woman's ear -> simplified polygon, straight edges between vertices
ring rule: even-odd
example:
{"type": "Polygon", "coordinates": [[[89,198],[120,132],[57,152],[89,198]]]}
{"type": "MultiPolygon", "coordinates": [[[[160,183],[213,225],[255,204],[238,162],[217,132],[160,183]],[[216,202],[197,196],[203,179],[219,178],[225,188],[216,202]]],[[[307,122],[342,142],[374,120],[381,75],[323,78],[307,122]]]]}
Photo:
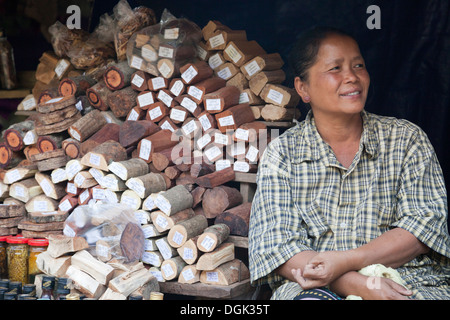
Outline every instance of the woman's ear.
{"type": "Polygon", "coordinates": [[[297,92],[300,96],[303,102],[305,103],[309,103],[311,100],[311,99],[307,91],[307,86],[305,82],[300,79],[301,78],[297,76],[294,80],[294,86],[297,92]]]}

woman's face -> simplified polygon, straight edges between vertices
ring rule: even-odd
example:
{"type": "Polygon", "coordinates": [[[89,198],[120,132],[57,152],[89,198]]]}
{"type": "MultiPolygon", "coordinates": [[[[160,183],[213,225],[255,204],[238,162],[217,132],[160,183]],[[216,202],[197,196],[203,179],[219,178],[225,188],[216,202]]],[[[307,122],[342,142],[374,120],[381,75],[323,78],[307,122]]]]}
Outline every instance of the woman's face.
{"type": "Polygon", "coordinates": [[[360,113],[363,110],[366,100],[370,83],[370,78],[365,66],[364,61],[357,44],[354,40],[348,37],[339,35],[331,35],[322,41],[315,64],[308,70],[308,81],[301,81],[298,77],[294,80],[297,91],[305,102],[309,102],[314,113],[319,112],[323,112],[336,115],[360,113]]]}

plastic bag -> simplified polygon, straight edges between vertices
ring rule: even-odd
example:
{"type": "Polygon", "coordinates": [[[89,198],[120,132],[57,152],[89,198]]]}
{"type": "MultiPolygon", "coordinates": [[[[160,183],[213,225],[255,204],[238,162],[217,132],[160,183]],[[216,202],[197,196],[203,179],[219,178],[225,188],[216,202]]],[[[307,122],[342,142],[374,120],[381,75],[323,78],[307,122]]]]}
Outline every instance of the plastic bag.
{"type": "Polygon", "coordinates": [[[184,18],[176,18],[165,8],[159,23],[142,29],[134,33],[128,41],[127,50],[127,58],[130,67],[149,73],[155,76],[161,76],[165,78],[171,78],[179,75],[179,68],[189,62],[193,62],[197,54],[196,46],[202,38],[201,29],[193,22],[184,18]]]}
{"type": "Polygon", "coordinates": [[[144,252],[145,238],[139,222],[135,218],[134,211],[128,206],[122,204],[98,203],[91,203],[88,205],[77,206],[64,223],[64,234],[71,237],[80,236],[86,239],[89,245],[89,249],[90,253],[101,261],[106,262],[114,258],[118,260],[123,260],[129,262],[136,260],[140,260],[144,252]]]}
{"type": "Polygon", "coordinates": [[[78,44],[86,40],[89,35],[90,34],[81,29],[70,29],[59,21],[57,21],[52,25],[50,26],[48,30],[51,36],[51,43],[54,51],[57,56],[61,58],[68,57],[67,53],[73,46],[78,44]]]}

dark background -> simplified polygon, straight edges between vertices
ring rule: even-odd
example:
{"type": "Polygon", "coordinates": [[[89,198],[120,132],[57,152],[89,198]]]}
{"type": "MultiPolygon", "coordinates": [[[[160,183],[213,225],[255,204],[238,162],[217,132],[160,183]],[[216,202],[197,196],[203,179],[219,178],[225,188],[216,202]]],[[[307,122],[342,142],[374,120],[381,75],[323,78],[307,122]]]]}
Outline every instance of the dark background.
{"type": "MultiPolygon", "coordinates": [[[[130,7],[144,5],[153,9],[159,19],[163,10],[167,8],[173,15],[190,19],[201,28],[210,20],[218,20],[233,29],[245,29],[249,40],[256,40],[268,53],[279,52],[286,61],[289,50],[297,35],[302,31],[315,25],[327,25],[340,28],[354,35],[358,40],[371,77],[371,92],[366,109],[375,113],[407,119],[420,126],[428,135],[435,149],[443,169],[448,191],[450,178],[450,153],[448,149],[450,128],[450,0],[292,0],[288,1],[258,0],[228,0],[224,1],[180,0],[157,1],[129,0],[130,7]],[[370,15],[366,11],[371,4],[381,8],[381,30],[369,30],[365,24],[370,15]]],[[[112,12],[117,1],[108,0],[62,1],[48,0],[0,0],[0,25],[4,26],[15,49],[16,66],[18,70],[35,70],[43,51],[52,49],[46,38],[45,30],[57,19],[64,23],[68,16],[65,12],[68,5],[77,4],[83,9],[82,29],[93,31],[101,14],[112,12]],[[31,15],[27,7],[34,5],[35,12],[31,15]]],[[[292,86],[292,75],[286,63],[285,68],[287,75],[286,85],[292,86]]]]}

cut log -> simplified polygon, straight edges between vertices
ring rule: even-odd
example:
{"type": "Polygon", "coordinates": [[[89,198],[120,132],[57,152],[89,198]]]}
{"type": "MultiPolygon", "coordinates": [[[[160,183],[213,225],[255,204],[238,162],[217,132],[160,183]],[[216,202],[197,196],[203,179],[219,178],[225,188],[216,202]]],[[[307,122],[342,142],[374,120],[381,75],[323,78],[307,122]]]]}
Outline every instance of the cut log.
{"type": "Polygon", "coordinates": [[[201,283],[216,285],[223,285],[227,286],[237,282],[240,282],[250,277],[250,273],[248,269],[243,262],[238,259],[234,259],[219,266],[215,269],[211,271],[202,271],[200,278],[201,283]]]}
{"type": "Polygon", "coordinates": [[[67,156],[72,159],[80,158],[82,157],[81,148],[81,143],[78,141],[72,138],[67,138],[69,139],[65,139],[62,143],[62,148],[67,156]]]}
{"type": "Polygon", "coordinates": [[[196,265],[186,265],[181,271],[178,277],[178,281],[179,283],[190,284],[194,283],[199,282],[200,278],[201,271],[196,269],[196,265]]]}
{"type": "Polygon", "coordinates": [[[82,250],[75,253],[72,257],[71,261],[71,265],[78,267],[80,270],[85,272],[95,279],[95,280],[104,285],[107,285],[114,273],[114,268],[109,265],[102,262],[92,256],[87,250],[82,250]]]}
{"type": "Polygon", "coordinates": [[[9,185],[18,181],[33,177],[34,175],[37,171],[35,168],[29,167],[16,167],[6,171],[3,178],[3,183],[9,185]]]}
{"type": "Polygon", "coordinates": [[[44,103],[39,103],[37,107],[37,111],[40,113],[48,113],[67,108],[67,107],[72,106],[76,104],[76,98],[73,96],[68,96],[66,97],[57,97],[47,101],[44,103]]]}
{"type": "Polygon", "coordinates": [[[127,188],[124,181],[118,177],[114,174],[110,173],[112,174],[107,174],[101,179],[100,184],[102,187],[115,192],[121,192],[126,190],[127,188]]]}
{"type": "Polygon", "coordinates": [[[120,203],[126,204],[128,206],[135,211],[141,208],[142,200],[142,199],[134,190],[128,189],[130,190],[125,190],[122,194],[120,199],[120,203]]]}
{"type": "Polygon", "coordinates": [[[145,119],[149,121],[158,122],[163,118],[166,116],[168,116],[170,112],[168,107],[162,102],[161,101],[157,101],[149,106],[148,107],[146,112],[145,119]]]}
{"type": "Polygon", "coordinates": [[[152,91],[157,91],[161,89],[165,89],[168,87],[169,81],[169,80],[163,77],[156,77],[149,79],[148,84],[149,90],[152,91]]]}
{"type": "Polygon", "coordinates": [[[243,203],[243,199],[242,195],[238,189],[231,187],[221,185],[207,190],[203,193],[202,204],[203,211],[206,217],[212,219],[226,210],[241,204],[243,203]]]}
{"type": "Polygon", "coordinates": [[[53,151],[61,148],[63,140],[66,138],[66,134],[52,134],[54,135],[39,136],[36,145],[40,152],[40,153],[44,153],[49,151],[53,151]]]}
{"type": "Polygon", "coordinates": [[[238,72],[231,78],[227,80],[227,86],[234,86],[238,88],[241,92],[244,90],[249,88],[249,82],[241,72],[238,72]]]}
{"type": "Polygon", "coordinates": [[[253,77],[252,78],[249,82],[249,87],[252,92],[256,95],[259,95],[265,86],[265,85],[269,83],[274,84],[280,84],[284,82],[286,78],[285,72],[284,71],[280,69],[281,70],[266,71],[262,71],[253,77]]]}
{"type": "Polygon", "coordinates": [[[36,172],[35,177],[36,181],[38,182],[45,194],[47,196],[53,199],[58,200],[62,198],[66,195],[65,188],[66,187],[62,184],[55,184],[53,183],[50,175],[45,174],[41,172],[36,172]]]}
{"type": "Polygon", "coordinates": [[[159,210],[152,211],[150,215],[153,224],[159,233],[163,233],[169,230],[177,224],[194,217],[195,213],[192,208],[188,208],[177,212],[173,216],[168,216],[163,212],[159,210]]]}
{"type": "Polygon", "coordinates": [[[49,197],[44,194],[40,194],[32,198],[27,202],[26,201],[25,207],[27,212],[50,212],[57,211],[58,207],[59,201],[53,199],[49,197]]]}
{"type": "Polygon", "coordinates": [[[151,172],[146,174],[129,178],[125,183],[127,187],[136,192],[137,195],[142,199],[147,198],[150,194],[155,193],[166,190],[166,183],[162,175],[155,173],[151,172]]]}
{"type": "Polygon", "coordinates": [[[97,299],[106,291],[106,287],[97,281],[89,275],[81,270],[77,267],[71,264],[66,271],[66,276],[70,278],[75,284],[82,293],[86,295],[86,297],[91,298],[97,299]]]}
{"type": "Polygon", "coordinates": [[[205,132],[209,130],[217,128],[217,123],[215,118],[214,115],[207,111],[205,111],[198,115],[198,120],[199,120],[202,127],[203,132],[205,132]]]}
{"type": "Polygon", "coordinates": [[[156,96],[155,92],[154,92],[146,90],[139,93],[136,100],[137,106],[144,110],[147,110],[149,106],[156,102],[156,96]]]}
{"type": "Polygon", "coordinates": [[[176,97],[177,96],[179,96],[185,93],[186,87],[184,83],[181,78],[173,78],[170,82],[168,88],[172,95],[176,97]]]}
{"type": "Polygon", "coordinates": [[[196,215],[191,218],[180,222],[171,227],[167,236],[169,244],[174,248],[178,248],[185,244],[186,241],[198,235],[202,234],[204,230],[208,227],[208,222],[205,216],[201,215],[196,215]]]}
{"type": "Polygon", "coordinates": [[[148,164],[143,160],[139,158],[133,158],[122,161],[112,162],[108,167],[109,171],[110,171],[116,175],[124,181],[126,181],[131,178],[141,176],[149,173],[148,164]]]}
{"type": "Polygon", "coordinates": [[[17,166],[24,158],[22,152],[15,152],[10,149],[4,142],[0,142],[0,168],[2,169],[13,168],[17,166]]]}
{"type": "MultiPolygon", "coordinates": [[[[156,269],[157,267],[160,274],[160,267],[164,259],[162,255],[159,251],[145,251],[143,255],[142,262],[154,266],[156,269]]],[[[164,280],[161,275],[161,279],[158,281],[160,281],[164,280]]]]}
{"type": "Polygon", "coordinates": [[[254,121],[242,124],[233,134],[233,141],[245,141],[251,143],[259,140],[260,137],[267,137],[267,126],[264,122],[258,121],[254,121]]]}
{"type": "Polygon", "coordinates": [[[28,219],[33,222],[36,223],[42,224],[54,222],[64,222],[67,218],[69,214],[68,212],[64,211],[56,211],[54,212],[32,212],[28,213],[28,219]]]}
{"type": "Polygon", "coordinates": [[[148,137],[161,130],[161,128],[152,121],[144,120],[137,121],[125,121],[122,125],[120,129],[119,136],[119,141],[122,146],[126,148],[133,145],[137,145],[144,137],[148,137]]]}
{"type": "Polygon", "coordinates": [[[269,83],[265,85],[260,94],[260,96],[265,102],[269,104],[273,104],[282,107],[293,107],[297,106],[300,100],[300,97],[294,88],[290,88],[280,84],[273,84],[269,83]]]}
{"type": "Polygon", "coordinates": [[[163,129],[144,138],[138,143],[137,150],[138,157],[144,160],[148,163],[150,163],[152,159],[152,152],[158,152],[176,145],[179,141],[179,138],[177,136],[173,135],[171,131],[163,129]]]}
{"type": "Polygon", "coordinates": [[[109,92],[107,99],[107,103],[109,107],[115,116],[119,118],[124,117],[129,113],[132,108],[136,106],[136,100],[138,95],[137,91],[133,90],[131,86],[115,91],[109,92]]]}
{"type": "Polygon", "coordinates": [[[167,237],[164,237],[157,239],[155,242],[157,246],[159,251],[165,260],[178,256],[178,254],[175,248],[172,248],[169,244],[167,240],[167,237]]]}
{"type": "Polygon", "coordinates": [[[192,207],[193,199],[191,194],[183,185],[179,185],[159,194],[155,200],[156,206],[162,211],[169,216],[173,215],[179,211],[192,207]]]}
{"type": "Polygon", "coordinates": [[[214,72],[217,77],[226,81],[227,82],[240,72],[239,68],[233,64],[234,63],[223,61],[225,62],[213,70],[215,71],[214,72]]]}
{"type": "Polygon", "coordinates": [[[77,121],[69,127],[68,132],[72,138],[80,142],[83,142],[95,133],[100,130],[103,126],[107,124],[106,120],[99,110],[94,109],[82,117],[77,121]]]}
{"type": "Polygon", "coordinates": [[[76,175],[73,180],[76,187],[80,189],[86,189],[94,186],[98,184],[96,180],[89,171],[81,171],[76,174],[76,175]]]}
{"type": "Polygon", "coordinates": [[[179,75],[179,73],[177,70],[175,63],[171,59],[165,58],[160,58],[156,64],[156,67],[159,72],[164,78],[169,79],[179,75]]]}
{"type": "MultiPolygon", "coordinates": [[[[59,150],[50,151],[45,153],[46,154],[54,153],[55,154],[54,158],[53,156],[47,159],[40,160],[36,162],[38,170],[38,171],[42,172],[49,171],[65,166],[67,162],[67,157],[64,153],[64,151],[63,150],[63,155],[57,155],[61,149],[57,149],[59,150]]],[[[38,154],[36,155],[40,155],[42,154],[38,154]]]]}
{"type": "Polygon", "coordinates": [[[58,91],[60,96],[73,96],[78,97],[86,94],[86,90],[95,84],[97,82],[91,76],[87,75],[83,75],[74,77],[66,78],[61,80],[58,87],[58,91]]]}
{"type": "Polygon", "coordinates": [[[132,108],[126,117],[125,121],[135,121],[144,119],[146,115],[146,111],[138,106],[132,108]]]}
{"type": "Polygon", "coordinates": [[[249,80],[261,71],[267,71],[278,70],[282,68],[284,64],[284,62],[279,53],[272,53],[270,54],[260,55],[250,60],[241,67],[241,71],[249,80]]]}
{"type": "Polygon", "coordinates": [[[195,63],[190,63],[186,64],[180,68],[181,78],[185,84],[194,84],[201,81],[211,77],[213,74],[213,70],[207,62],[201,60],[195,63]]]}
{"type": "Polygon", "coordinates": [[[37,256],[36,260],[36,264],[39,270],[46,274],[55,276],[56,277],[65,277],[67,269],[68,269],[71,263],[71,256],[63,256],[56,258],[52,257],[49,252],[45,251],[37,256]]]}
{"type": "Polygon", "coordinates": [[[39,93],[37,100],[38,105],[59,97],[57,86],[59,82],[55,79],[51,81],[52,87],[44,86],[43,90],[39,93]]]}
{"type": "Polygon", "coordinates": [[[186,265],[186,263],[180,256],[176,256],[176,257],[171,258],[164,261],[163,262],[161,266],[162,275],[164,279],[168,281],[171,280],[178,278],[178,276],[186,265]]]}
{"type": "Polygon", "coordinates": [[[250,60],[259,55],[266,54],[265,50],[254,40],[249,41],[243,40],[237,40],[235,41],[231,41],[227,43],[226,47],[223,52],[224,59],[228,61],[232,62],[239,67],[243,65],[250,60]]]}
{"type": "Polygon", "coordinates": [[[266,121],[292,121],[293,119],[297,119],[300,117],[300,113],[299,109],[295,108],[281,107],[277,105],[271,104],[266,104],[261,110],[261,117],[266,121]]]}
{"type": "Polygon", "coordinates": [[[25,146],[24,140],[28,132],[34,132],[34,121],[30,120],[26,120],[21,122],[10,125],[7,129],[2,132],[2,137],[7,145],[13,152],[22,150],[25,146]]]}
{"type": "Polygon", "coordinates": [[[235,254],[234,249],[235,247],[233,243],[223,243],[214,250],[214,251],[203,254],[198,260],[195,267],[199,270],[213,270],[219,266],[231,260],[235,259],[235,254]]]}
{"type": "Polygon", "coordinates": [[[76,114],[69,118],[67,118],[63,120],[53,124],[48,125],[40,124],[36,123],[35,132],[40,136],[63,132],[67,130],[73,124],[81,118],[82,116],[80,112],[77,112],[76,114]]]}
{"type": "Polygon", "coordinates": [[[226,80],[219,77],[211,77],[188,87],[187,94],[199,105],[203,100],[204,95],[218,90],[226,86],[226,80]]]}
{"type": "Polygon", "coordinates": [[[109,108],[107,100],[108,96],[111,91],[106,85],[106,83],[102,80],[86,90],[86,94],[89,101],[91,105],[95,108],[99,110],[104,111],[108,110],[109,108]]]}
{"type": "Polygon", "coordinates": [[[205,252],[211,252],[227,239],[229,235],[230,231],[229,227],[225,224],[214,224],[204,230],[204,231],[199,237],[197,241],[197,246],[200,251],[205,252]]]}
{"type": "Polygon", "coordinates": [[[215,114],[218,129],[223,133],[225,133],[229,130],[236,130],[240,126],[245,123],[251,122],[255,121],[254,115],[248,103],[242,103],[244,104],[239,104],[229,108],[223,112],[215,114]]]}
{"type": "Polygon", "coordinates": [[[191,265],[196,263],[198,259],[203,253],[204,252],[199,251],[197,245],[197,241],[200,235],[192,238],[186,241],[181,247],[177,248],[178,253],[183,259],[187,264],[191,265]]]}
{"type": "Polygon", "coordinates": [[[127,61],[121,61],[109,66],[106,70],[103,76],[103,79],[108,88],[113,91],[121,89],[130,85],[131,83],[131,78],[133,74],[136,70],[130,67],[127,61]]]}
{"type": "Polygon", "coordinates": [[[131,77],[131,86],[134,90],[139,91],[143,91],[148,90],[148,80],[150,79],[150,75],[144,71],[138,70],[136,71],[135,71],[131,77]]]}
{"type": "Polygon", "coordinates": [[[230,229],[230,235],[234,235],[246,237],[248,236],[249,225],[249,221],[252,203],[251,202],[247,202],[229,209],[218,215],[215,220],[215,223],[222,223],[227,225],[230,229]]]}
{"type": "Polygon", "coordinates": [[[230,167],[224,169],[196,178],[195,181],[198,185],[207,188],[213,188],[235,179],[235,175],[234,170],[230,167]]]}
{"type": "Polygon", "coordinates": [[[108,287],[113,290],[125,296],[127,296],[138,289],[154,279],[154,277],[152,273],[144,267],[138,269],[138,268],[125,272],[114,278],[109,282],[108,287]]]}
{"type": "Polygon", "coordinates": [[[43,194],[43,190],[38,183],[34,178],[27,178],[29,179],[22,180],[11,184],[9,191],[9,195],[14,198],[26,203],[36,196],[43,194]]]}
{"type": "Polygon", "coordinates": [[[88,249],[89,245],[85,238],[76,236],[77,237],[73,237],[64,235],[54,235],[49,237],[49,244],[47,248],[47,252],[49,253],[52,258],[57,258],[66,254],[69,253],[80,251],[84,249],[88,249]]]}
{"type": "Polygon", "coordinates": [[[96,243],[96,254],[98,259],[103,262],[107,262],[109,261],[113,258],[122,256],[122,254],[119,241],[115,240],[98,240],[96,243]]]}
{"type": "Polygon", "coordinates": [[[240,91],[238,88],[231,86],[226,86],[215,91],[204,95],[203,99],[204,107],[205,105],[205,110],[211,113],[219,113],[225,110],[230,107],[238,104],[239,102],[240,91]]]}
{"type": "Polygon", "coordinates": [[[122,147],[120,143],[116,141],[109,140],[109,141],[104,142],[96,147],[90,152],[87,153],[81,160],[81,164],[87,166],[96,168],[101,170],[108,171],[108,166],[113,162],[123,161],[127,159],[127,153],[124,147],[122,147]]]}

